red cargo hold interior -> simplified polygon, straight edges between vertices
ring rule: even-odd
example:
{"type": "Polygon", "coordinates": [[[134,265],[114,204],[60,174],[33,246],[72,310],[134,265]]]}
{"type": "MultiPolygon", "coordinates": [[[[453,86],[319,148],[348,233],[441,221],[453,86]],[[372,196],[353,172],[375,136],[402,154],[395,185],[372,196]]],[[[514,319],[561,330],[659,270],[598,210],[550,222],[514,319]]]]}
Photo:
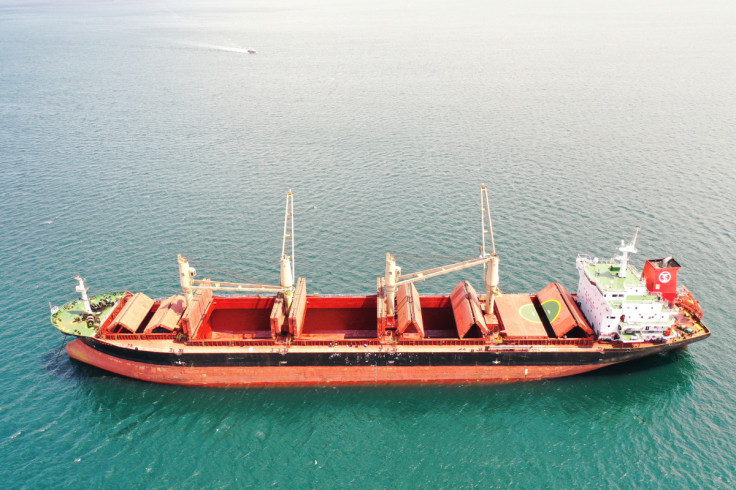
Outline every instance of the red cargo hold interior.
{"type": "Polygon", "coordinates": [[[196,339],[226,339],[271,338],[270,314],[275,298],[271,297],[239,297],[229,298],[215,297],[211,307],[197,333],[196,339]]]}
{"type": "Polygon", "coordinates": [[[449,296],[421,296],[420,301],[425,338],[437,338],[458,339],[457,331],[451,303],[449,296]]]}
{"type": "Polygon", "coordinates": [[[377,335],[376,313],[377,309],[377,296],[363,297],[341,296],[307,296],[305,321],[300,339],[321,340],[337,340],[353,338],[370,339],[375,339],[377,335]]]}

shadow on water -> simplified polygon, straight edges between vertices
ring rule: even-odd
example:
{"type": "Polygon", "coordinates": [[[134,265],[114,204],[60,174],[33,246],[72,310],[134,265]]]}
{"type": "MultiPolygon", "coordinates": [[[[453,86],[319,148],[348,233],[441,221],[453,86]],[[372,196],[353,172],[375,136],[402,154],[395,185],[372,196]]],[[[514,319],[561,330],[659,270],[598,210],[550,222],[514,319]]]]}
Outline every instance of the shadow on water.
{"type": "Polygon", "coordinates": [[[43,368],[50,375],[59,379],[64,378],[75,377],[76,373],[67,354],[65,349],[66,345],[70,340],[67,336],[63,336],[57,345],[43,353],[40,357],[43,368]]]}
{"type": "Polygon", "coordinates": [[[121,376],[73,359],[68,356],[65,347],[73,339],[64,339],[58,346],[45,352],[41,356],[41,362],[44,370],[53,377],[59,379],[68,379],[78,383],[88,379],[105,378],[116,378],[128,380],[132,382],[144,383],[134,379],[121,376]]]}
{"type": "Polygon", "coordinates": [[[578,375],[578,377],[596,377],[619,376],[655,369],[675,363],[684,363],[693,364],[692,355],[685,349],[680,349],[650,356],[637,360],[619,364],[616,364],[578,375]]]}
{"type": "Polygon", "coordinates": [[[603,411],[615,411],[628,412],[641,410],[647,413],[648,407],[676,402],[683,399],[692,391],[694,379],[698,376],[698,364],[687,351],[677,351],[656,355],[636,361],[607,367],[592,372],[539,384],[539,392],[551,387],[557,393],[565,393],[564,397],[552,401],[564,410],[571,413],[580,410],[592,410],[596,413],[603,411]]]}

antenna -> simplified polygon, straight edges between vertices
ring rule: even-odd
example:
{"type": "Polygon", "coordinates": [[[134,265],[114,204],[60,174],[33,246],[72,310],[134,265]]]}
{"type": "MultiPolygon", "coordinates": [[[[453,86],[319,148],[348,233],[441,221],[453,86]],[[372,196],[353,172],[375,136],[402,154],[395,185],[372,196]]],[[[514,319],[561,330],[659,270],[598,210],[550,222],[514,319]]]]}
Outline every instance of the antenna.
{"type": "Polygon", "coordinates": [[[619,264],[620,268],[618,272],[618,277],[625,277],[628,264],[628,255],[631,253],[637,253],[636,244],[640,227],[637,225],[633,239],[629,244],[625,244],[623,240],[621,241],[621,245],[618,249],[621,254],[617,257],[619,260],[619,264]]]}

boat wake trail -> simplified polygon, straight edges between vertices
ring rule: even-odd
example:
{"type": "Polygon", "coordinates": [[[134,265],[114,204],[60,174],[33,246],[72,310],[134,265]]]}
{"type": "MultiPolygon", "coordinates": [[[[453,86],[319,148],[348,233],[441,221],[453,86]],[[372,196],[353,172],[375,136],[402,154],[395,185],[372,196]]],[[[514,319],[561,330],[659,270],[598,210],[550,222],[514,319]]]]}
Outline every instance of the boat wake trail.
{"type": "Polygon", "coordinates": [[[249,53],[249,50],[241,48],[230,46],[209,44],[205,43],[191,42],[187,42],[179,41],[178,44],[185,46],[202,49],[229,52],[247,54],[249,53]]]}

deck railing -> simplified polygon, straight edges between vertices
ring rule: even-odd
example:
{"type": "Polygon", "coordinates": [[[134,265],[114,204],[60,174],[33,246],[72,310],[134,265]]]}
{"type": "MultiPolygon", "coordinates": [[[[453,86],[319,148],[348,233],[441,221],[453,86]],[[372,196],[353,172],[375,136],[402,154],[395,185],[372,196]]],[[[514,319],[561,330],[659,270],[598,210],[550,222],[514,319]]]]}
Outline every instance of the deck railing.
{"type": "Polygon", "coordinates": [[[435,339],[409,340],[393,342],[383,342],[377,339],[327,340],[293,340],[285,342],[268,339],[202,339],[190,340],[185,343],[190,346],[213,347],[287,347],[291,346],[312,347],[356,347],[383,346],[387,347],[400,346],[414,346],[418,347],[441,346],[475,347],[492,346],[536,346],[540,345],[561,346],[572,346],[587,347],[593,345],[595,339],[533,339],[515,338],[513,339],[504,339],[502,343],[490,343],[483,339],[435,339]]]}
{"type": "Polygon", "coordinates": [[[100,338],[108,340],[122,341],[129,340],[127,341],[136,340],[173,340],[176,338],[176,334],[172,333],[168,333],[132,334],[128,333],[124,334],[120,333],[106,333],[100,338]]]}

